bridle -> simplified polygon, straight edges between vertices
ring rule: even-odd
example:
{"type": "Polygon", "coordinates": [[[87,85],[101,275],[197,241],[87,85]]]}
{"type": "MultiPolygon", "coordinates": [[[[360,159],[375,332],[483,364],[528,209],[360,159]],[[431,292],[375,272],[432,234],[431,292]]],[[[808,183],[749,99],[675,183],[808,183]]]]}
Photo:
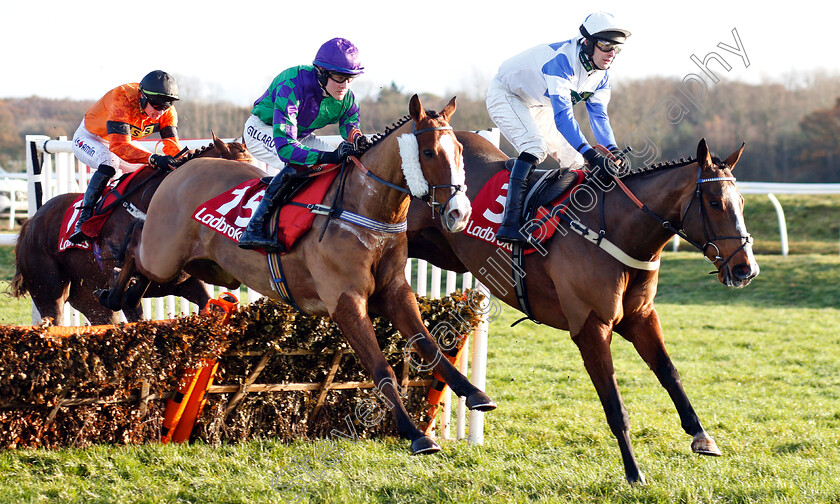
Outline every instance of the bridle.
{"type": "Polygon", "coordinates": [[[705,243],[701,245],[687,236],[682,225],[678,228],[652,211],[637,198],[618,177],[613,177],[617,184],[640,209],[658,221],[665,228],[701,251],[705,260],[711,264],[716,265],[717,271],[711,273],[716,273],[728,264],[735,255],[753,241],[751,235],[741,236],[717,236],[714,232],[702,198],[702,183],[730,181],[735,182],[736,178],[731,176],[725,177],[719,177],[701,178],[702,167],[698,167],[695,190],[680,219],[681,225],[685,222],[688,212],[696,199],[698,203],[698,211],[701,219],[705,243]],[[737,239],[743,243],[724,260],[715,241],[737,239]],[[710,248],[714,248],[714,259],[709,259],[707,252],[710,248]],[[716,264],[721,261],[720,265],[716,264]]]}
{"type": "MultiPolygon", "coordinates": [[[[441,216],[451,200],[457,196],[459,192],[464,194],[467,187],[457,184],[451,184],[429,185],[427,193],[422,195],[415,195],[410,190],[381,178],[369,170],[357,158],[352,158],[354,162],[364,174],[382,184],[408,195],[413,199],[419,199],[425,202],[431,207],[433,215],[436,208],[441,216]],[[448,199],[442,203],[438,201],[435,195],[438,189],[447,189],[451,192],[448,199]]],[[[442,126],[423,128],[415,131],[415,125],[412,125],[412,134],[416,137],[423,133],[437,131],[449,131],[454,130],[452,126],[442,126]]]]}

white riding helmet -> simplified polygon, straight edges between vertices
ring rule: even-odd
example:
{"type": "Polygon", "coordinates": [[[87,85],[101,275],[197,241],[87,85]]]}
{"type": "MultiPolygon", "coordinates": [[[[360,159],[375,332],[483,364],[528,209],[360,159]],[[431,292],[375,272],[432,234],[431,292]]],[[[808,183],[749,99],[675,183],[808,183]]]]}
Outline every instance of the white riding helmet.
{"type": "Polygon", "coordinates": [[[613,15],[605,12],[596,12],[587,16],[580,28],[580,33],[587,39],[591,38],[603,40],[621,44],[632,34],[629,31],[616,25],[613,15]]]}

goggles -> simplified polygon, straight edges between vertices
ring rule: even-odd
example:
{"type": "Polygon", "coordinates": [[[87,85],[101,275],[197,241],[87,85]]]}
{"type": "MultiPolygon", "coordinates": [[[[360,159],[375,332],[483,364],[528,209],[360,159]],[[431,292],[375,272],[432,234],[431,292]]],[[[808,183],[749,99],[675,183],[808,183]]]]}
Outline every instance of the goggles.
{"type": "Polygon", "coordinates": [[[329,78],[337,83],[341,84],[345,82],[349,84],[356,76],[347,74],[329,72],[329,78]]]}
{"type": "Polygon", "coordinates": [[[617,55],[621,50],[620,44],[614,42],[597,39],[595,39],[595,44],[597,48],[603,52],[608,53],[614,51],[617,55]]]}
{"type": "Polygon", "coordinates": [[[172,102],[164,102],[156,103],[150,100],[149,103],[153,109],[154,109],[158,111],[165,111],[169,109],[172,105],[172,102]]]}
{"type": "Polygon", "coordinates": [[[142,94],[153,109],[160,111],[165,111],[172,107],[173,103],[177,98],[172,98],[165,95],[142,90],[142,94]]]}

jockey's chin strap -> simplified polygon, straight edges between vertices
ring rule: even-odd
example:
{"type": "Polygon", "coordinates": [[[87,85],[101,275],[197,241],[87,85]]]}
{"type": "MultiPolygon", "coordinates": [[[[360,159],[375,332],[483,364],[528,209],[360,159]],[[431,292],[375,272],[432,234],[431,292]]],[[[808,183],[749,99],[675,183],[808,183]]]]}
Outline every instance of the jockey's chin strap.
{"type": "Polygon", "coordinates": [[[731,259],[748,244],[752,242],[752,235],[740,236],[716,236],[711,229],[711,225],[703,203],[702,204],[701,184],[710,182],[727,181],[735,181],[736,177],[719,177],[701,178],[702,168],[698,167],[695,191],[679,222],[684,223],[689,209],[697,199],[703,226],[705,244],[701,244],[688,237],[683,228],[678,228],[652,211],[638,199],[626,185],[617,177],[613,176],[616,183],[629,198],[643,211],[661,223],[664,228],[678,236],[699,250],[706,261],[712,264],[722,261],[717,271],[709,272],[715,275],[722,267],[726,266],[731,259]],[[718,240],[725,240],[727,239],[737,239],[741,241],[741,245],[724,260],[720,255],[719,249],[714,242],[718,240]],[[714,259],[709,259],[706,252],[710,247],[715,249],[714,259]]]}

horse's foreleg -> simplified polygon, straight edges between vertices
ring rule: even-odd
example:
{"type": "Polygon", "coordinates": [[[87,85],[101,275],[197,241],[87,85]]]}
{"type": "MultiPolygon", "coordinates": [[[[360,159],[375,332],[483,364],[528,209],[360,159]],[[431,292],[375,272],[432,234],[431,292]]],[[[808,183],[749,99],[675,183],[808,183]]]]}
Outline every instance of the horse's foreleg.
{"type": "MultiPolygon", "coordinates": [[[[404,406],[400,397],[397,378],[391,367],[387,362],[378,344],[372,323],[367,313],[365,304],[360,298],[354,298],[347,294],[342,293],[331,315],[363,365],[373,378],[376,389],[395,419],[398,431],[401,436],[411,441],[412,452],[416,454],[432,453],[441,450],[437,444],[416,427],[404,406]]],[[[372,415],[367,415],[363,422],[369,422],[372,415]]]]}
{"type": "Polygon", "coordinates": [[[611,329],[597,318],[594,314],[590,315],[579,333],[571,337],[579,348],[586,369],[595,387],[605,412],[609,427],[616,438],[618,442],[624,465],[626,479],[632,484],[639,483],[644,484],[645,480],[636,461],[629,435],[629,417],[620,394],[615,377],[613,362],[610,349],[611,329]]]}
{"type": "Polygon", "coordinates": [[[639,354],[656,376],[671,398],[679,415],[683,429],[693,438],[691,446],[693,451],[700,454],[718,456],[722,454],[714,441],[703,428],[691,404],[683,387],[679,374],[665,348],[663,334],[658,315],[654,309],[650,312],[627,318],[616,327],[616,331],[633,344],[639,354]]]}
{"type": "Polygon", "coordinates": [[[139,274],[135,276],[135,282],[126,289],[123,304],[123,309],[130,309],[135,310],[140,307],[141,301],[151,282],[145,277],[139,274]]]}
{"type": "Polygon", "coordinates": [[[173,291],[173,295],[183,297],[195,304],[201,309],[205,307],[210,298],[207,291],[205,284],[200,280],[195,277],[191,276],[177,285],[173,291]]]}
{"type": "MultiPolygon", "coordinates": [[[[410,359],[411,364],[426,369],[433,369],[456,394],[461,397],[466,397],[466,404],[469,409],[481,411],[490,411],[496,408],[495,402],[485,393],[476,387],[448,360],[423,323],[414,294],[409,285],[404,283],[381,295],[383,315],[387,317],[398,331],[404,336],[417,352],[425,363],[415,363],[410,359]]],[[[454,339],[460,335],[446,333],[441,336],[447,339],[454,339]]]]}

